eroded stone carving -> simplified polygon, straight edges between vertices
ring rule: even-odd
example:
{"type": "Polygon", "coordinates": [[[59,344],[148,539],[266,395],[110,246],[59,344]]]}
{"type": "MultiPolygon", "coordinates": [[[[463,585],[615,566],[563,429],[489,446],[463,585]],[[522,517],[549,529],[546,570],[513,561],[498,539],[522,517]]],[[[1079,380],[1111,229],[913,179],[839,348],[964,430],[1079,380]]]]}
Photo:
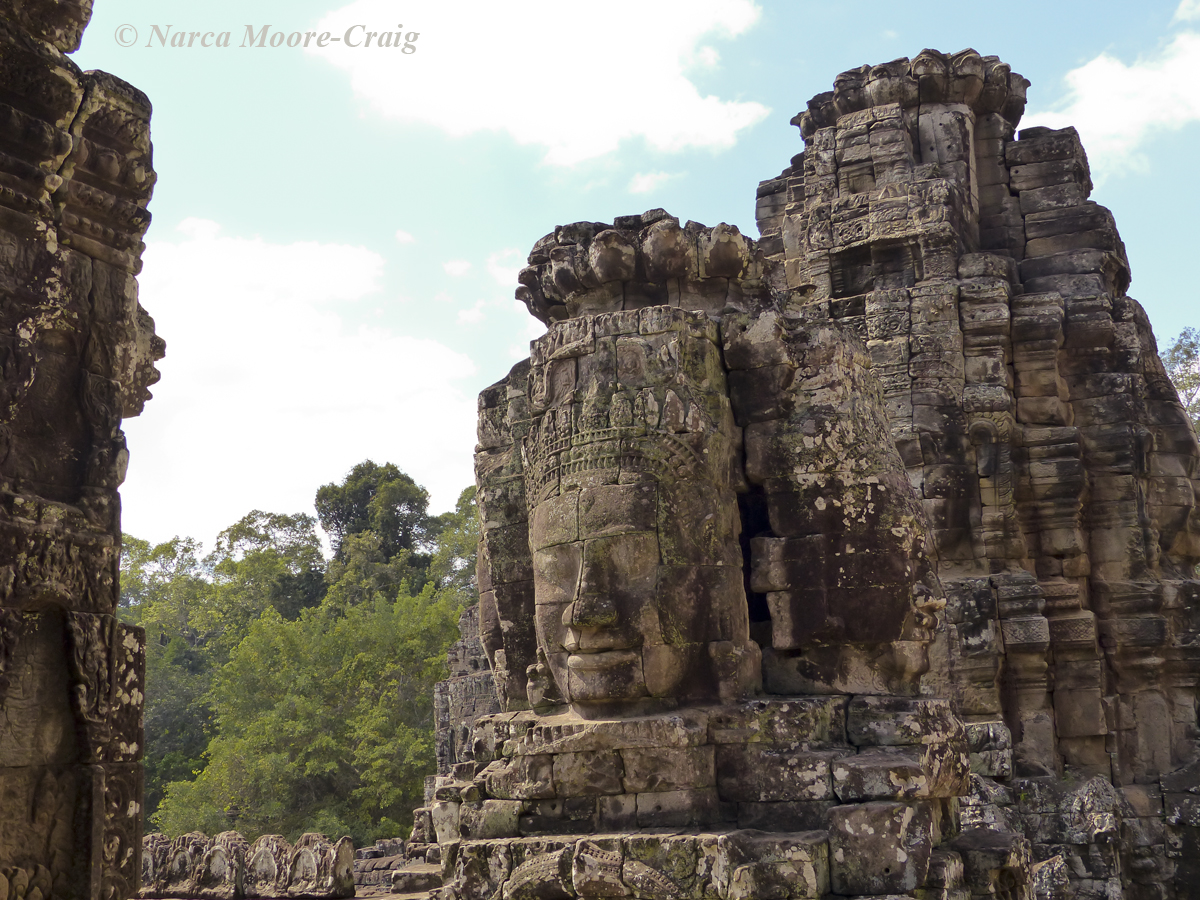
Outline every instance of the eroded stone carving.
{"type": "Polygon", "coordinates": [[[142,853],[142,897],[147,898],[178,898],[182,900],[247,900],[253,898],[307,898],[311,900],[327,900],[354,895],[354,846],[348,837],[333,842],[321,834],[303,834],[294,846],[277,834],[265,834],[251,844],[237,832],[223,832],[213,838],[193,831],[172,840],[161,834],[144,835],[142,853]]]}
{"type": "Polygon", "coordinates": [[[150,103],[138,90],[103,72],[81,72],[64,54],[77,48],[92,3],[42,1],[0,4],[0,77],[5,89],[0,105],[0,451],[0,754],[0,865],[8,896],[119,899],[137,892],[141,867],[143,633],[116,621],[120,532],[118,491],[128,460],[120,420],[141,413],[165,346],[138,301],[136,280],[154,179],[149,136],[150,103]]]}
{"type": "Polygon", "coordinates": [[[280,835],[262,835],[251,846],[239,833],[230,831],[211,837],[195,831],[172,840],[161,834],[148,834],[143,838],[141,896],[145,898],[178,898],[182,900],[249,900],[253,898],[308,898],[312,900],[328,900],[354,896],[353,860],[354,849],[348,836],[333,843],[322,834],[305,833],[294,846],[280,835]]]}
{"type": "Polygon", "coordinates": [[[1130,268],[1109,211],[1090,202],[1087,160],[1074,129],[1016,131],[1029,83],[996,57],[932,52],[843,73],[796,118],[806,149],[758,191],[758,242],[730,227],[681,223],[663,211],[563,226],[535,244],[516,295],[550,328],[526,361],[481,395],[476,463],[481,522],[478,635],[495,680],[500,714],[459,716],[473,734],[444,762],[406,850],[413,860],[442,863],[450,896],[475,897],[928,895],[1190,897],[1200,889],[1196,726],[1200,447],[1163,372],[1143,310],[1127,295],[1130,268]]]}
{"type": "Polygon", "coordinates": [[[510,710],[528,703],[527,677],[545,704],[546,674],[575,709],[644,697],[673,703],[735,698],[755,689],[764,675],[782,694],[805,690],[883,692],[915,690],[942,597],[924,552],[924,519],[891,440],[864,350],[833,324],[818,332],[781,316],[763,279],[757,246],[726,226],[709,230],[654,211],[603,229],[589,222],[567,227],[540,241],[522,278],[534,312],[561,298],[550,310],[590,310],[559,321],[533,345],[531,359],[481,398],[479,472],[484,520],[481,632],[510,710]],[[587,684],[604,654],[591,652],[603,645],[625,651],[626,665],[642,667],[624,686],[587,684]],[[749,557],[752,594],[759,594],[756,618],[768,658],[761,674],[742,572],[749,557]],[[538,627],[536,649],[519,624],[533,606],[538,627]],[[633,262],[605,267],[614,246],[633,262]],[[629,280],[594,285],[607,271],[629,280]],[[661,284],[644,281],[651,272],[664,272],[661,284]]]}

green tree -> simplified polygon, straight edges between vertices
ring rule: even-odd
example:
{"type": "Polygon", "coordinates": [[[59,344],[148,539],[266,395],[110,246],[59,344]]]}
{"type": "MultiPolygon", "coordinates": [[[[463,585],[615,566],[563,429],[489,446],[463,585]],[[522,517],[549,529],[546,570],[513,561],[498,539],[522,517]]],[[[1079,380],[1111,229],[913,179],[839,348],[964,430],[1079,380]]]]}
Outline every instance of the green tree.
{"type": "Polygon", "coordinates": [[[477,601],[476,575],[477,551],[480,536],[475,486],[470,486],[460,494],[454,510],[440,516],[436,547],[429,566],[429,576],[440,592],[452,594],[463,608],[477,601]]]}
{"type": "Polygon", "coordinates": [[[202,559],[200,543],[179,537],[155,546],[126,534],[122,554],[122,617],[147,630],[145,798],[147,816],[155,813],[169,783],[191,780],[205,765],[205,749],[216,733],[211,691],[216,674],[262,611],[268,607],[293,620],[304,607],[318,604],[325,591],[323,558],[311,516],[284,516],[254,511],[220,534],[215,551],[202,559]]]}
{"type": "Polygon", "coordinates": [[[193,615],[206,601],[211,587],[199,558],[200,547],[195,541],[178,537],[157,546],[128,535],[123,537],[121,571],[122,618],[146,628],[145,769],[145,806],[147,815],[155,814],[168,783],[189,779],[203,767],[204,752],[213,732],[212,709],[207,699],[214,672],[201,635],[192,622],[193,615]]]}
{"type": "Polygon", "coordinates": [[[1163,362],[1167,372],[1178,393],[1183,405],[1198,433],[1200,433],[1200,330],[1188,327],[1184,329],[1164,355],[1163,362]]]}
{"type": "Polygon", "coordinates": [[[370,601],[336,610],[327,604],[306,610],[293,622],[284,621],[272,608],[263,612],[221,672],[213,689],[219,732],[208,747],[208,764],[195,781],[172,784],[154,822],[168,833],[181,833],[194,828],[235,827],[250,838],[265,831],[350,833],[358,843],[401,831],[410,810],[421,801],[424,775],[433,767],[432,687],[444,674],[444,648],[456,637],[457,605],[429,586],[415,596],[401,592],[391,599],[378,592],[370,601]]]}
{"type": "Polygon", "coordinates": [[[268,608],[274,608],[284,619],[294,619],[302,609],[318,604],[324,592],[325,564],[313,517],[304,514],[282,515],[254,510],[219,534],[213,552],[203,560],[213,586],[208,601],[195,617],[217,659],[222,663],[245,636],[251,624],[268,608]]]}
{"type": "Polygon", "coordinates": [[[355,467],[341,485],[325,485],[316,499],[320,517],[338,552],[326,563],[312,517],[253,511],[220,534],[213,552],[204,557],[195,541],[176,539],[158,547],[127,537],[123,568],[126,618],[147,625],[152,643],[147,688],[147,808],[151,821],[169,834],[237,828],[251,838],[264,832],[350,834],[359,842],[404,832],[411,809],[421,801],[424,776],[433,769],[432,685],[444,675],[446,647],[456,638],[460,607],[474,600],[475,547],[479,536],[473,489],[464,491],[454,512],[430,517],[427,493],[394,465],[367,462],[355,467]]]}
{"type": "Polygon", "coordinates": [[[331,608],[342,609],[369,601],[379,594],[394,596],[402,589],[406,591],[423,586],[426,582],[427,562],[419,557],[414,563],[414,553],[402,551],[389,558],[383,549],[381,537],[373,529],[346,536],[342,544],[342,556],[330,561],[326,574],[328,588],[326,602],[331,608]]]}
{"type": "Polygon", "coordinates": [[[342,559],[346,537],[372,530],[379,536],[381,552],[389,559],[404,551],[427,558],[438,529],[438,519],[428,514],[428,493],[390,462],[380,466],[369,460],[355,466],[341,484],[326,484],[316,493],[315,506],[321,526],[329,535],[335,558],[342,559]]]}

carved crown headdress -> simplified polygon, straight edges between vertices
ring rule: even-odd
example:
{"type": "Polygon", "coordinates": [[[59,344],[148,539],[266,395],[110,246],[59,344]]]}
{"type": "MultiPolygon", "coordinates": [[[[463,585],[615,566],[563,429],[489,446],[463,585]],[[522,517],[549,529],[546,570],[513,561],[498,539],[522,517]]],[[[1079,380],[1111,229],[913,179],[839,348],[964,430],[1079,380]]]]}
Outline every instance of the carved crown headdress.
{"type": "Polygon", "coordinates": [[[588,471],[615,470],[624,473],[647,473],[658,480],[711,479],[710,467],[689,441],[712,435],[713,422],[696,402],[685,403],[674,390],[667,389],[661,402],[653,389],[623,390],[618,386],[608,396],[548,409],[522,440],[522,458],[526,476],[526,497],[530,508],[558,493],[565,478],[588,471]]]}

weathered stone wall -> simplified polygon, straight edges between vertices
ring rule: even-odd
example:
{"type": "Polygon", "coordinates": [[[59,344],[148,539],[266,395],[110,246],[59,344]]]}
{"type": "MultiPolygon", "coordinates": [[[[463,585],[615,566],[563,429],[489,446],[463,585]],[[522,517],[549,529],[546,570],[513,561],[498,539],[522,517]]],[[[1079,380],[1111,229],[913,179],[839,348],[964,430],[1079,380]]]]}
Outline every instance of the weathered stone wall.
{"type": "Polygon", "coordinates": [[[0,7],[0,418],[0,896],[123,899],[137,890],[141,852],[143,632],[116,621],[121,523],[118,491],[128,460],[120,420],[140,413],[164,346],[137,300],[137,274],[154,180],[149,135],[150,103],[141,92],[104,72],[82,72],[63,54],[77,49],[91,3],[9,2],[0,7]]]}

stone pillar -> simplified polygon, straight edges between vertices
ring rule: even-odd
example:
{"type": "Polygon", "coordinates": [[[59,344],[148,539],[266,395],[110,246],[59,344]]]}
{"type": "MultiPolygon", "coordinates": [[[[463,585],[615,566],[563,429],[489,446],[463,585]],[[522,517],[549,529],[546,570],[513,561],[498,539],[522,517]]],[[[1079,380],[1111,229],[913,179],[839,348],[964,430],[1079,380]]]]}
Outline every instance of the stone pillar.
{"type": "Polygon", "coordinates": [[[0,76],[4,86],[0,137],[0,666],[0,868],[27,885],[25,896],[120,900],[136,892],[140,876],[144,673],[144,632],[116,620],[121,528],[118,490],[128,461],[120,420],[140,413],[164,346],[138,301],[136,280],[154,177],[149,136],[150,103],[141,92],[104,72],[81,72],[63,53],[76,50],[92,4],[11,2],[0,5],[0,76]]]}

